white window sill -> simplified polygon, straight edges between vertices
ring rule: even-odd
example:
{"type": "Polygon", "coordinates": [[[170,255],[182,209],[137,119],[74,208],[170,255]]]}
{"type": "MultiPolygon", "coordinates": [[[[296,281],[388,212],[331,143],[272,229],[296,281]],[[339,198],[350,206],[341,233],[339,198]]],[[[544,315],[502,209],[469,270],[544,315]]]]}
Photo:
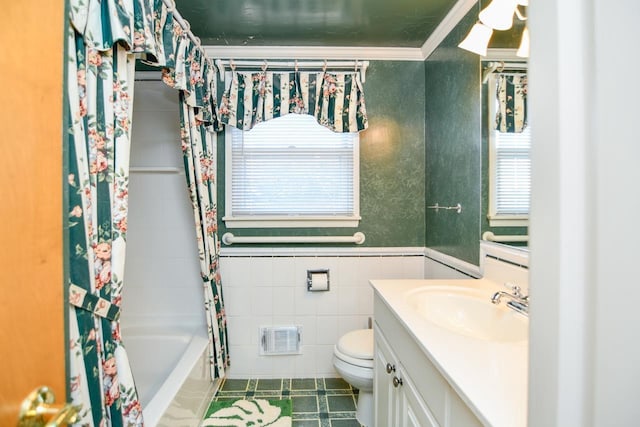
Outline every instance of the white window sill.
{"type": "Polygon", "coordinates": [[[489,222],[490,227],[528,227],[529,223],[528,216],[518,215],[501,215],[499,216],[488,216],[489,222]]]}
{"type": "Polygon", "coordinates": [[[222,218],[227,228],[328,228],[349,227],[353,228],[358,227],[359,223],[360,217],[333,217],[311,218],[289,217],[266,217],[262,218],[250,217],[225,217],[222,218]]]}

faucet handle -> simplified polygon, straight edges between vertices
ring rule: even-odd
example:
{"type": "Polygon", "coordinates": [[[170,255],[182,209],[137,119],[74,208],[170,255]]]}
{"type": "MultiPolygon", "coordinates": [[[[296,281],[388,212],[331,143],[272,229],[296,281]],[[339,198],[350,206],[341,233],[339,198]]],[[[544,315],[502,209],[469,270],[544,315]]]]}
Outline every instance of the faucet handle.
{"type": "Polygon", "coordinates": [[[521,298],[525,296],[521,293],[521,288],[519,285],[508,282],[504,282],[504,286],[512,291],[514,296],[521,298]]]}

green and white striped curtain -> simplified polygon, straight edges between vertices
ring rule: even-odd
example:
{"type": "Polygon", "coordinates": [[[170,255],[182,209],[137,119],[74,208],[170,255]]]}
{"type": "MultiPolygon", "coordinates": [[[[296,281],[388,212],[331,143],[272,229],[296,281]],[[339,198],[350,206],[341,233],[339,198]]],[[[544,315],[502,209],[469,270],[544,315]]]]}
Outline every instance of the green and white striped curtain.
{"type": "Polygon", "coordinates": [[[292,113],[313,115],[319,123],[335,132],[358,132],[367,128],[368,124],[363,90],[358,73],[302,72],[238,72],[234,71],[228,88],[222,96],[219,112],[221,122],[243,130],[250,130],[258,123],[292,113]]]}
{"type": "Polygon", "coordinates": [[[216,71],[214,67],[193,44],[190,38],[183,34],[178,24],[174,22],[176,38],[174,36],[175,49],[170,62],[171,67],[164,67],[162,77],[164,82],[171,87],[181,91],[184,98],[184,103],[194,108],[198,119],[208,130],[213,132],[221,130],[221,126],[218,117],[216,101],[216,71]]]}
{"type": "Polygon", "coordinates": [[[174,69],[164,68],[163,73],[163,81],[172,87],[179,90],[181,142],[187,185],[194,214],[204,295],[206,318],[209,336],[209,348],[210,370],[212,378],[224,378],[229,359],[226,322],[219,265],[219,253],[220,247],[217,231],[216,153],[215,134],[211,134],[221,128],[217,119],[215,99],[216,79],[214,70],[211,65],[191,43],[189,38],[181,37],[176,52],[174,69]]]}
{"type": "Polygon", "coordinates": [[[69,381],[72,403],[82,405],[80,425],[101,426],[142,425],[142,410],[135,388],[126,352],[122,344],[119,320],[123,281],[127,226],[129,156],[133,84],[135,57],[126,47],[118,43],[108,50],[98,50],[87,44],[81,34],[70,28],[68,43],[68,90],[69,128],[67,148],[69,170],[67,180],[68,192],[69,322],[69,381]]]}
{"type": "Polygon", "coordinates": [[[210,338],[209,347],[210,366],[212,378],[220,378],[225,376],[225,371],[229,364],[226,319],[223,301],[219,261],[220,245],[217,232],[216,153],[215,137],[206,129],[206,125],[198,119],[198,109],[187,104],[184,92],[180,92],[181,109],[180,113],[182,148],[187,182],[195,220],[201,271],[203,282],[207,325],[210,338]]]}
{"type": "MultiPolygon", "coordinates": [[[[162,0],[70,0],[67,47],[67,98],[65,102],[69,120],[65,151],[68,157],[67,254],[69,265],[69,389],[72,403],[82,406],[78,426],[143,426],[142,411],[121,337],[119,319],[122,294],[127,229],[129,156],[135,62],[136,58],[171,68],[173,80],[184,82],[177,86],[192,106],[194,119],[212,130],[216,127],[215,82],[209,65],[190,44],[162,0]]],[[[210,327],[211,341],[220,343],[218,352],[212,358],[212,374],[222,376],[227,365],[226,330],[218,270],[209,268],[205,285],[215,281],[215,291],[210,291],[205,304],[216,322],[210,327]]],[[[207,227],[215,223],[215,217],[208,213],[207,227]]],[[[206,229],[217,241],[216,230],[206,229]]],[[[215,195],[215,184],[211,182],[210,188],[215,195]]],[[[217,262],[216,251],[210,262],[217,262]]]]}
{"type": "Polygon", "coordinates": [[[519,133],[523,131],[527,125],[527,74],[499,74],[497,77],[497,90],[496,94],[498,101],[498,111],[496,117],[496,124],[495,129],[504,133],[519,133]]]}

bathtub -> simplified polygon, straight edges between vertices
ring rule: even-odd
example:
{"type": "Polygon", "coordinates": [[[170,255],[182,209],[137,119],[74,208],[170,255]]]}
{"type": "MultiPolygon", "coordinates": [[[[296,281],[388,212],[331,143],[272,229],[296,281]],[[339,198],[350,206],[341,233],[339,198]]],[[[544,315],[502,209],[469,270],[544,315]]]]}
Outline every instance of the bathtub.
{"type": "Polygon", "coordinates": [[[122,328],[122,337],[132,370],[138,393],[143,409],[145,427],[155,427],[161,425],[171,425],[171,421],[164,419],[173,417],[173,422],[188,423],[180,425],[197,425],[213,393],[213,383],[210,378],[208,359],[208,339],[204,332],[192,332],[185,328],[149,326],[131,326],[122,328]],[[196,424],[188,424],[195,420],[196,424]]]}

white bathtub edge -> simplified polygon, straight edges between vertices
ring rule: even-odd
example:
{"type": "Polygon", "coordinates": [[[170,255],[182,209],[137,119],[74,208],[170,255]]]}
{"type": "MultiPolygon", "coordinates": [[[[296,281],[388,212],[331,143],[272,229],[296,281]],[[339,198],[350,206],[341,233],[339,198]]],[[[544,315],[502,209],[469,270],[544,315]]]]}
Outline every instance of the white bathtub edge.
{"type": "Polygon", "coordinates": [[[207,349],[208,339],[205,335],[195,334],[192,338],[186,350],[175,369],[171,373],[163,384],[143,410],[143,416],[146,427],[155,427],[159,422],[164,414],[176,397],[184,383],[196,366],[201,357],[208,358],[207,349]]]}

